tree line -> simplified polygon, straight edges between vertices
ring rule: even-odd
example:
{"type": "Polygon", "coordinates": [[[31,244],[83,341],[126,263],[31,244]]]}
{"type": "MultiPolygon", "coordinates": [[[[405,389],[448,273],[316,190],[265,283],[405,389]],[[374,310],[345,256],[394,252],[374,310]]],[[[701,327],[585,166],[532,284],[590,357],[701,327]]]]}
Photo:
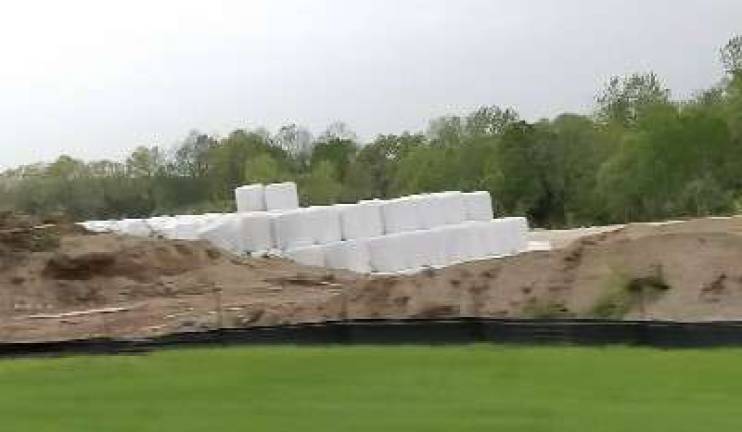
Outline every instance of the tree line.
{"type": "Polygon", "coordinates": [[[0,208],[43,216],[62,214],[74,219],[100,219],[234,210],[232,190],[240,184],[292,180],[298,183],[302,204],[327,204],[445,190],[489,190],[493,195],[499,215],[527,215],[535,226],[556,227],[601,224],[732,213],[742,211],[742,37],[734,37],[719,52],[726,75],[722,81],[685,100],[675,100],[658,76],[652,72],[612,78],[596,98],[595,111],[586,115],[568,113],[533,122],[524,121],[513,108],[483,107],[463,116],[446,116],[433,120],[425,132],[380,135],[363,145],[345,125],[337,122],[316,138],[298,125],[288,125],[272,133],[263,129],[233,131],[223,138],[193,131],[176,148],[138,147],[123,161],[84,161],[64,155],[53,162],[23,166],[0,173],[0,208]]]}

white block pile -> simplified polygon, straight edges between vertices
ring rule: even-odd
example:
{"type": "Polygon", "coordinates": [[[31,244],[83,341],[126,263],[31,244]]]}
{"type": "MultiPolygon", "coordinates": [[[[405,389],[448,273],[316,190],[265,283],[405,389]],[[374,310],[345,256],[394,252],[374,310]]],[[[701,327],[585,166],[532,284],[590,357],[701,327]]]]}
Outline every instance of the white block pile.
{"type": "Polygon", "coordinates": [[[263,184],[252,184],[241,186],[235,189],[235,199],[237,211],[238,213],[258,211],[266,211],[265,189],[263,184]]]}
{"type": "Polygon", "coordinates": [[[346,241],[341,241],[329,244],[324,247],[325,253],[325,266],[335,269],[347,270],[362,273],[372,272],[369,246],[365,240],[348,240],[346,241]]]}
{"type": "Polygon", "coordinates": [[[219,248],[236,253],[240,253],[243,248],[242,239],[239,235],[234,235],[242,230],[240,226],[241,221],[240,214],[228,214],[210,218],[198,229],[197,238],[208,241],[219,248]]]}
{"type": "Polygon", "coordinates": [[[89,229],[98,232],[111,231],[140,236],[160,236],[171,239],[206,240],[219,247],[238,254],[272,254],[284,256],[302,264],[363,272],[395,273],[418,270],[427,267],[440,267],[473,260],[517,254],[526,250],[528,226],[525,218],[517,217],[493,219],[493,208],[490,193],[481,191],[466,193],[455,191],[415,195],[388,200],[366,200],[353,204],[299,208],[296,184],[288,182],[267,185],[257,184],[242,186],[234,190],[238,213],[225,214],[189,215],[115,221],[92,221],[82,224],[89,229]]]}
{"type": "Polygon", "coordinates": [[[275,248],[274,240],[273,225],[273,216],[265,212],[251,212],[247,213],[238,213],[238,230],[234,235],[240,239],[242,248],[239,252],[252,252],[260,254],[264,254],[275,248]]]}
{"type": "Polygon", "coordinates": [[[411,197],[401,197],[384,202],[381,206],[381,214],[385,233],[390,234],[416,230],[421,228],[419,221],[414,199],[411,197]]]}
{"type": "Polygon", "coordinates": [[[285,183],[270,184],[265,187],[264,195],[265,197],[265,209],[269,211],[274,210],[283,210],[296,209],[299,205],[296,184],[292,182],[283,182],[285,183]]]}
{"type": "Polygon", "coordinates": [[[334,206],[339,210],[342,240],[349,240],[362,239],[384,235],[384,226],[382,218],[381,209],[383,202],[379,200],[371,200],[369,201],[362,201],[356,204],[341,204],[334,206]]]}

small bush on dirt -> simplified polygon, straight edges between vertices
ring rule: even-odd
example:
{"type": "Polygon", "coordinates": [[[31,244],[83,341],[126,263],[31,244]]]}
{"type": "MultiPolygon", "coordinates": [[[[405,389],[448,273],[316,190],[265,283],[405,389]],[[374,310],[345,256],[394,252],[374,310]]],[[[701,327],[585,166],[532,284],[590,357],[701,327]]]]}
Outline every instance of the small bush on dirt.
{"type": "Polygon", "coordinates": [[[563,303],[552,299],[541,299],[534,297],[528,300],[523,307],[522,311],[523,317],[534,319],[544,319],[569,318],[574,316],[563,303]]]}
{"type": "Polygon", "coordinates": [[[60,240],[59,234],[50,230],[33,230],[29,238],[29,250],[33,252],[37,252],[50,251],[55,249],[59,246],[60,240]]]}
{"type": "Polygon", "coordinates": [[[624,276],[616,275],[610,279],[604,292],[590,309],[588,315],[595,318],[612,319],[620,319],[636,307],[642,307],[646,304],[655,300],[671,287],[663,279],[661,268],[658,267],[653,275],[642,277],[635,277],[631,278],[624,276]]]}

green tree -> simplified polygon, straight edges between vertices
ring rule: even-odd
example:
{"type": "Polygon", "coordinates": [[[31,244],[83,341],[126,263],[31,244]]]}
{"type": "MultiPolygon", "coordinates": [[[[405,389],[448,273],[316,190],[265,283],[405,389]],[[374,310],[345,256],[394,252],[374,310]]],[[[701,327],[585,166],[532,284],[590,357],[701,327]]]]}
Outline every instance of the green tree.
{"type": "Polygon", "coordinates": [[[613,77],[601,94],[597,97],[598,107],[598,118],[607,123],[615,123],[619,125],[629,127],[635,125],[644,110],[656,104],[664,104],[669,101],[670,91],[666,88],[655,74],[650,72],[645,74],[633,74],[627,77],[613,77]]]}
{"type": "Polygon", "coordinates": [[[271,155],[264,153],[248,159],[245,165],[245,183],[270,183],[283,181],[289,178],[287,174],[281,170],[281,168],[276,160],[271,155]]]}
{"type": "Polygon", "coordinates": [[[312,168],[312,169],[302,180],[300,184],[300,193],[302,198],[302,202],[306,204],[315,204],[320,205],[333,204],[339,201],[342,190],[342,186],[337,179],[337,175],[334,165],[328,161],[322,161],[312,168]]]}
{"type": "Polygon", "coordinates": [[[726,72],[732,76],[736,76],[742,74],[742,36],[735,36],[727,42],[727,44],[721,49],[720,54],[722,64],[726,72]]]}

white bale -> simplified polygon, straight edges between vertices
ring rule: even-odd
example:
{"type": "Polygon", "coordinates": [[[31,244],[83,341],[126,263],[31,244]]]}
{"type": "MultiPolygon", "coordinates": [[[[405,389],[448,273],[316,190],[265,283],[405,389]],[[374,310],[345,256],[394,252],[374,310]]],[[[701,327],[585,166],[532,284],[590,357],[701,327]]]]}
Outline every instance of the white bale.
{"type": "Polygon", "coordinates": [[[517,254],[526,251],[528,247],[528,223],[526,217],[507,217],[498,219],[501,223],[506,224],[508,233],[506,246],[508,254],[517,254]]]}
{"type": "Polygon", "coordinates": [[[466,213],[466,219],[470,221],[489,221],[493,219],[493,211],[492,200],[489,192],[485,191],[476,191],[462,194],[466,213]]]}
{"type": "Polygon", "coordinates": [[[486,258],[492,256],[491,248],[487,234],[488,232],[488,226],[491,225],[491,221],[487,222],[481,221],[468,221],[462,224],[468,232],[465,235],[471,240],[471,259],[474,260],[486,258]]]}
{"type": "Polygon", "coordinates": [[[390,234],[416,230],[420,228],[420,224],[417,217],[417,211],[413,199],[409,197],[402,197],[383,202],[381,209],[382,219],[384,226],[384,233],[390,234]]]}
{"type": "Polygon", "coordinates": [[[150,228],[153,235],[163,236],[164,229],[170,225],[171,218],[166,216],[156,216],[158,217],[153,217],[146,220],[146,222],[150,228]]]}
{"type": "Polygon", "coordinates": [[[495,219],[488,223],[484,223],[481,235],[485,242],[485,246],[488,256],[505,256],[520,253],[528,249],[528,241],[527,237],[528,229],[526,218],[514,217],[511,218],[505,218],[495,219]]]}
{"type": "Polygon", "coordinates": [[[442,212],[444,224],[457,224],[466,221],[466,212],[463,195],[461,192],[455,191],[448,191],[432,194],[431,195],[435,201],[434,205],[438,212],[442,212]]]}
{"type": "Polygon", "coordinates": [[[282,250],[286,250],[305,245],[313,244],[315,240],[314,226],[316,218],[303,208],[289,210],[274,213],[273,222],[273,228],[276,246],[282,250]]]}
{"type": "Polygon", "coordinates": [[[299,208],[298,197],[296,185],[294,182],[285,182],[283,183],[277,183],[266,185],[264,191],[265,205],[265,209],[269,211],[274,210],[287,210],[299,208]]]}
{"type": "Polygon", "coordinates": [[[410,197],[414,203],[416,211],[420,229],[432,229],[446,224],[446,211],[443,207],[441,199],[431,194],[424,194],[420,195],[414,195],[410,197]]]}
{"type": "Polygon", "coordinates": [[[464,222],[459,224],[438,228],[443,233],[447,255],[447,260],[448,264],[454,264],[469,261],[483,256],[481,239],[479,238],[477,230],[470,224],[464,222]]]}
{"type": "Polygon", "coordinates": [[[114,226],[117,221],[111,220],[107,220],[103,221],[88,221],[79,223],[79,225],[83,227],[87,230],[96,233],[103,233],[112,232],[114,226]]]}
{"type": "Polygon", "coordinates": [[[491,257],[506,255],[507,234],[505,225],[492,220],[488,222],[471,222],[477,228],[480,239],[481,251],[484,256],[491,257]]]}
{"type": "Polygon", "coordinates": [[[338,209],[332,206],[313,206],[306,209],[309,220],[309,227],[314,244],[324,244],[337,242],[342,239],[340,217],[338,209]]]}
{"type": "Polygon", "coordinates": [[[175,222],[170,234],[172,239],[183,240],[198,240],[198,230],[200,229],[204,222],[203,218],[198,215],[180,215],[175,217],[175,222]]]}
{"type": "Polygon", "coordinates": [[[367,273],[371,271],[371,258],[366,240],[354,240],[342,241],[326,245],[325,254],[326,266],[333,269],[347,270],[359,273],[367,273]]]}
{"type": "Polygon", "coordinates": [[[243,250],[240,233],[240,220],[237,214],[229,214],[211,218],[198,229],[198,238],[209,242],[214,246],[219,248],[239,255],[243,250]]]}
{"type": "Polygon", "coordinates": [[[149,226],[144,220],[140,219],[124,219],[117,224],[117,230],[123,234],[140,237],[148,237],[152,235],[152,230],[149,226]]]}
{"type": "Polygon", "coordinates": [[[265,193],[265,189],[264,184],[256,184],[244,185],[235,189],[235,197],[237,212],[243,212],[262,211],[266,210],[265,193]]]}
{"type": "Polygon", "coordinates": [[[239,231],[238,234],[243,252],[258,253],[264,253],[274,248],[275,244],[273,234],[272,222],[273,216],[266,212],[249,212],[237,214],[239,231]]]}
{"type": "Polygon", "coordinates": [[[338,210],[340,219],[342,239],[346,240],[361,239],[379,236],[384,233],[384,229],[381,211],[382,201],[362,201],[357,204],[344,204],[335,206],[338,210]]]}
{"type": "Polygon", "coordinates": [[[444,232],[439,229],[432,229],[430,230],[420,231],[426,238],[425,243],[428,248],[428,255],[429,265],[435,267],[441,267],[449,264],[446,243],[446,236],[444,232]]]}
{"type": "Polygon", "coordinates": [[[115,233],[122,233],[122,221],[120,220],[112,220],[109,226],[109,231],[115,233]]]}
{"type": "Polygon", "coordinates": [[[434,265],[436,249],[434,234],[430,231],[426,230],[407,232],[398,234],[402,242],[402,257],[405,262],[405,268],[408,270],[416,270],[428,266],[434,265]]]}
{"type": "Polygon", "coordinates": [[[325,266],[325,245],[310,245],[306,246],[299,246],[289,249],[286,253],[286,257],[300,264],[310,266],[321,267],[325,266]]]}
{"type": "Polygon", "coordinates": [[[174,239],[175,230],[177,225],[177,217],[166,217],[161,220],[153,225],[153,230],[155,234],[163,237],[167,239],[174,239]]]}
{"type": "Polygon", "coordinates": [[[388,273],[394,273],[402,271],[406,269],[406,261],[404,257],[404,251],[403,238],[398,234],[391,234],[372,238],[367,240],[368,249],[370,257],[372,270],[377,272],[388,273]]]}

